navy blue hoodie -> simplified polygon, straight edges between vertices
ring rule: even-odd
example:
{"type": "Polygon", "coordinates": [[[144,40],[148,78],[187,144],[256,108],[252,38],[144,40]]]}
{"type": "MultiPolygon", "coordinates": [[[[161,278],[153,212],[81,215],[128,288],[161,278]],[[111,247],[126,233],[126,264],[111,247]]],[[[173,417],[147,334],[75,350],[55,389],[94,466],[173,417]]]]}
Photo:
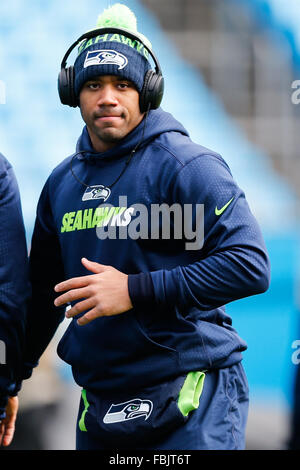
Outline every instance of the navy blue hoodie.
{"type": "Polygon", "coordinates": [[[107,392],[117,387],[140,388],[167,380],[189,371],[225,367],[240,362],[246,345],[232,326],[231,319],[226,315],[224,305],[239,298],[264,292],[269,286],[269,261],[259,227],[248,206],[244,194],[234,181],[227,165],[219,155],[191,141],[186,130],[170,114],[160,110],[150,111],[145,127],[145,120],[114,148],[102,154],[94,154],[86,126],[77,144],[77,154],[67,158],[52,172],[45,185],[40,198],[32,243],[30,266],[33,294],[28,333],[27,357],[22,376],[28,376],[63,318],[65,309],[54,307],[54,285],[62,280],[89,274],[81,264],[82,257],[113,267],[129,275],[128,284],[133,309],[120,315],[98,318],[84,326],[79,326],[73,318],[58,346],[58,356],[71,365],[76,383],[89,390],[107,392]],[[175,218],[171,218],[171,239],[163,239],[161,224],[151,218],[151,208],[156,204],[176,205],[193,207],[186,217],[182,211],[182,222],[193,222],[193,228],[198,227],[196,205],[204,205],[204,241],[198,249],[187,249],[190,235],[183,230],[181,239],[175,234],[175,218]],[[139,207],[137,203],[148,209],[148,221],[144,216],[142,225],[149,224],[148,232],[151,236],[151,224],[158,224],[159,234],[153,238],[133,235],[146,227],[138,227],[139,207]],[[141,143],[121,177],[132,150],[141,143]],[[104,231],[110,227],[109,238],[104,231]]]}
{"type": "Polygon", "coordinates": [[[18,390],[16,384],[17,379],[20,373],[20,365],[23,359],[23,355],[26,315],[26,303],[30,294],[30,288],[28,280],[28,265],[26,241],[18,185],[12,167],[2,154],[0,154],[0,419],[5,418],[5,408],[8,396],[16,394],[18,390]]]}

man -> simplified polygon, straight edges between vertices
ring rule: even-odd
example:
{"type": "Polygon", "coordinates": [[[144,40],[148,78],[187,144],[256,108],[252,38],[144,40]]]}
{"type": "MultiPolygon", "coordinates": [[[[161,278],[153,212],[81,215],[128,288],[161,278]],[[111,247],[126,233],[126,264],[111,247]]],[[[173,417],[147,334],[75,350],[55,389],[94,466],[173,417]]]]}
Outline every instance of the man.
{"type": "Polygon", "coordinates": [[[228,166],[219,155],[192,142],[183,126],[159,107],[162,91],[162,78],[159,70],[151,71],[148,41],[134,40],[130,32],[137,34],[130,10],[126,6],[114,5],[100,17],[98,27],[112,27],[110,32],[91,32],[80,42],[79,53],[73,68],[66,69],[64,59],[59,80],[60,96],[63,103],[75,106],[77,99],[85,126],[77,145],[76,153],[62,162],[50,175],[41,194],[32,244],[30,267],[33,295],[28,328],[27,355],[22,377],[29,375],[64,316],[65,306],[69,304],[66,316],[73,319],[58,347],[58,355],[72,366],[74,379],[82,389],[77,429],[77,449],[135,448],[140,449],[243,449],[248,403],[248,388],[241,362],[246,345],[233,328],[224,308],[225,304],[239,298],[264,292],[269,285],[269,263],[261,233],[242,192],[233,180],[228,166]]]}
{"type": "Polygon", "coordinates": [[[16,417],[18,409],[18,399],[17,394],[20,386],[16,383],[22,357],[24,339],[26,304],[29,294],[27,249],[18,185],[12,167],[2,154],[0,154],[0,276],[0,445],[7,446],[11,443],[14,433],[16,417]]]}

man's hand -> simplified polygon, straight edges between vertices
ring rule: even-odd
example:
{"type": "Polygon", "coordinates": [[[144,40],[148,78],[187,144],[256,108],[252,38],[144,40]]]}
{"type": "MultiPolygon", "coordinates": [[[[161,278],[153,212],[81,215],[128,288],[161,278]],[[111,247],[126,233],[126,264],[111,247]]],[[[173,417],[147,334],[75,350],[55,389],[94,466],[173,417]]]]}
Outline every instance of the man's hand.
{"type": "Polygon", "coordinates": [[[89,261],[85,258],[82,258],[82,263],[86,269],[95,274],[70,279],[55,286],[54,290],[57,292],[66,292],[55,299],[54,303],[57,307],[76,300],[83,299],[66,312],[66,318],[76,316],[84,311],[88,312],[76,321],[80,325],[84,325],[97,318],[103,316],[110,316],[122,313],[129,310],[133,307],[129,296],[128,287],[128,276],[112,267],[89,261]]]}
{"type": "Polygon", "coordinates": [[[15,423],[19,404],[17,396],[7,398],[9,399],[6,408],[6,417],[1,421],[0,428],[0,445],[6,446],[10,445],[13,439],[15,428],[15,423]]]}

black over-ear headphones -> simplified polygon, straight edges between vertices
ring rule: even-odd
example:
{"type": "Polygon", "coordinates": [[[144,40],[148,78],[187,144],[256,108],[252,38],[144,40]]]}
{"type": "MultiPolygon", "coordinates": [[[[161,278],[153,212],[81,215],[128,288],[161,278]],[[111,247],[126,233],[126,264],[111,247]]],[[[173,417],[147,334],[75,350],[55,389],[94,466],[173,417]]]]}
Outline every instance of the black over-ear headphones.
{"type": "Polygon", "coordinates": [[[144,78],[144,82],[142,90],[140,93],[139,103],[141,113],[145,112],[151,109],[156,109],[159,107],[162,100],[164,89],[164,80],[158,60],[153,52],[144,42],[141,36],[137,33],[133,33],[123,28],[108,27],[106,28],[101,28],[90,31],[84,34],[71,45],[64,57],[61,64],[61,70],[58,77],[58,91],[62,104],[72,107],[77,107],[79,103],[74,91],[75,79],[75,75],[74,66],[66,67],[67,60],[71,52],[79,43],[85,39],[89,39],[101,34],[112,33],[117,33],[122,34],[133,40],[137,40],[141,43],[151,56],[155,64],[155,70],[148,70],[144,78]]]}

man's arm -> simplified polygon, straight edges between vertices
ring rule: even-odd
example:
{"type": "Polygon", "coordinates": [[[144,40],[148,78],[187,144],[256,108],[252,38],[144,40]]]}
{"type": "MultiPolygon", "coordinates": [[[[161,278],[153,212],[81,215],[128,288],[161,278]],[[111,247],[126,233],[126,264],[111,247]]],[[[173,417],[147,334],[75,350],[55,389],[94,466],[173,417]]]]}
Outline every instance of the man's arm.
{"type": "MultiPolygon", "coordinates": [[[[209,155],[200,157],[183,167],[177,176],[172,195],[172,200],[180,202],[183,208],[185,204],[204,204],[204,241],[203,248],[195,253],[196,261],[168,270],[161,270],[129,276],[128,280],[130,297],[134,306],[151,303],[159,308],[177,306],[184,315],[192,306],[204,310],[210,310],[224,305],[235,300],[265,292],[268,288],[270,280],[270,264],[262,234],[257,222],[250,210],[244,194],[235,182],[227,165],[221,157],[209,155]]],[[[196,225],[195,215],[192,224],[196,225]]]]}

